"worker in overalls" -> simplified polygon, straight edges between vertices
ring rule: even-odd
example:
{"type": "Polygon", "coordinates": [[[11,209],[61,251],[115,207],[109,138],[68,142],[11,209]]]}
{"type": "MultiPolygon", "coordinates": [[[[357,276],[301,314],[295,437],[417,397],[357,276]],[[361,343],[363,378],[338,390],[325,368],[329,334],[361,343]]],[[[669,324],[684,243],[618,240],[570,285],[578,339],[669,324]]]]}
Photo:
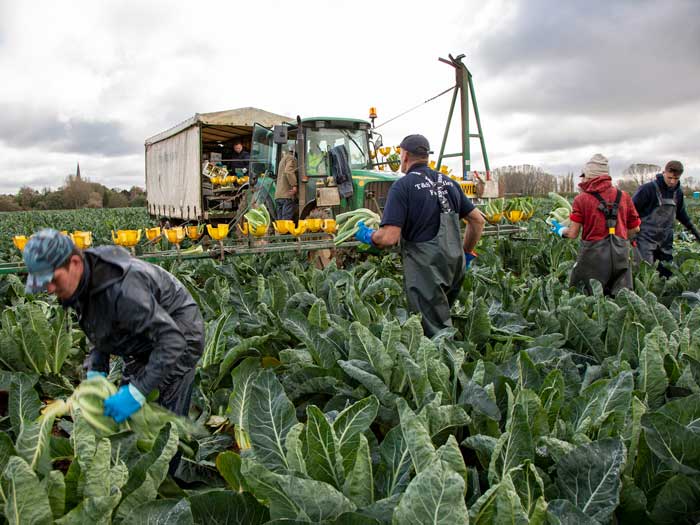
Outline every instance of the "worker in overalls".
{"type": "Polygon", "coordinates": [[[632,271],[630,261],[630,246],[629,237],[639,231],[640,219],[630,197],[627,193],[612,186],[612,180],[609,174],[608,161],[603,155],[596,153],[584,167],[582,175],[583,180],[579,185],[582,191],[574,200],[568,228],[555,220],[551,230],[561,237],[576,239],[581,232],[581,243],[577,259],[570,277],[570,286],[583,285],[587,293],[593,293],[588,280],[593,279],[602,283],[604,294],[613,296],[623,288],[632,288],[632,271]]]}
{"type": "Polygon", "coordinates": [[[375,230],[360,223],[356,239],[366,244],[380,248],[392,247],[400,242],[404,271],[404,282],[409,308],[412,312],[421,314],[424,333],[429,337],[451,325],[450,309],[460,290],[465,274],[476,254],[473,250],[481,236],[484,224],[484,218],[453,180],[428,167],[428,159],[431,152],[428,140],[423,135],[410,135],[400,143],[401,171],[407,174],[393,183],[389,191],[379,230],[375,230]],[[466,235],[461,240],[460,219],[467,219],[466,235]]]}
{"type": "Polygon", "coordinates": [[[660,275],[667,277],[671,275],[670,269],[662,263],[672,261],[673,233],[676,219],[693,234],[696,240],[700,241],[700,233],[691,220],[684,205],[684,198],[680,183],[680,178],[683,172],[683,166],[681,162],[673,160],[667,163],[663,172],[656,175],[655,179],[640,186],[633,196],[633,201],[642,220],[640,233],[637,238],[638,258],[651,264],[659,260],[658,268],[660,275]]]}

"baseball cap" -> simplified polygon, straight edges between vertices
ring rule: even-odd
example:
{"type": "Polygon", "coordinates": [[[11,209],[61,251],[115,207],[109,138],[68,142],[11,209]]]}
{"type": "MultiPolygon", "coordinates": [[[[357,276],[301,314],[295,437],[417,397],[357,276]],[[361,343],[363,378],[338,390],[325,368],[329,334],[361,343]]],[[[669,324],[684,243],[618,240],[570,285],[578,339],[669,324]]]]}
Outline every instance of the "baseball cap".
{"type": "Polygon", "coordinates": [[[672,160],[667,163],[665,167],[665,171],[672,171],[677,173],[682,174],[684,170],[683,164],[679,161],[675,160],[672,160]]]}
{"type": "Polygon", "coordinates": [[[417,155],[426,155],[434,153],[430,150],[430,146],[427,138],[419,134],[413,134],[404,138],[400,144],[401,149],[417,155]]]}
{"type": "Polygon", "coordinates": [[[45,290],[53,278],[54,271],[65,263],[73,251],[74,247],[73,241],[67,236],[54,229],[42,229],[29,239],[23,251],[23,258],[28,271],[28,276],[25,290],[26,294],[34,294],[45,290]]]}

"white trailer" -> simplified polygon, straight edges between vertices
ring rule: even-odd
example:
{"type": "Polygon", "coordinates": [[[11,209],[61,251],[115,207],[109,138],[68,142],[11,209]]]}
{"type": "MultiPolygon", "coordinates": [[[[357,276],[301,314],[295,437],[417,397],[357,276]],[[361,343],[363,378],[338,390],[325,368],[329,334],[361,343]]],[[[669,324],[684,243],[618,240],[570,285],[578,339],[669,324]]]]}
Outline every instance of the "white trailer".
{"type": "Polygon", "coordinates": [[[145,174],[148,210],[151,215],[179,220],[208,220],[212,214],[210,210],[213,200],[207,197],[212,193],[212,187],[207,177],[202,174],[202,167],[206,157],[217,151],[226,151],[234,139],[241,139],[253,156],[251,149],[253,131],[256,126],[266,128],[292,121],[289,117],[250,107],[209,113],[199,113],[175,126],[145,140],[145,174]]]}

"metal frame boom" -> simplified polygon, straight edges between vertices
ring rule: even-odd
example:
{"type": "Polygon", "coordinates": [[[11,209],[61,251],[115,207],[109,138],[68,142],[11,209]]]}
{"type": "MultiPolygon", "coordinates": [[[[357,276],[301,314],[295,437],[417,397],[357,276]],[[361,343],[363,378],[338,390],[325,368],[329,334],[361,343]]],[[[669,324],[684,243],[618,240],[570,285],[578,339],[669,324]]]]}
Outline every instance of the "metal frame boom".
{"type": "Polygon", "coordinates": [[[454,157],[462,157],[462,177],[465,181],[471,168],[470,139],[479,138],[486,171],[486,179],[490,181],[490,168],[475,92],[471,73],[462,61],[465,55],[461,54],[455,57],[448,53],[448,59],[439,58],[440,61],[449,65],[455,69],[455,88],[453,94],[437,162],[437,169],[440,169],[443,158],[454,157]],[[451,153],[445,154],[445,148],[458,95],[460,100],[460,114],[462,137],[462,151],[458,153],[451,153]],[[473,107],[478,133],[470,134],[469,113],[470,98],[473,107]]]}

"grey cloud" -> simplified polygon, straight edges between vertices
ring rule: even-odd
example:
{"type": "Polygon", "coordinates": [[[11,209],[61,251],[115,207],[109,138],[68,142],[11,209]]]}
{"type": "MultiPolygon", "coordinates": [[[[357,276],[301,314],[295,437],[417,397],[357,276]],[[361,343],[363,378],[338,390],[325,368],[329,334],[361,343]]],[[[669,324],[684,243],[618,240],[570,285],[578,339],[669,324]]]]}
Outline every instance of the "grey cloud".
{"type": "Polygon", "coordinates": [[[8,178],[0,178],[0,194],[13,194],[17,192],[19,187],[24,186],[29,186],[36,190],[39,190],[43,188],[49,188],[56,189],[56,175],[37,175],[18,181],[16,177],[8,178]]]}
{"type": "Polygon", "coordinates": [[[76,117],[63,121],[55,114],[30,108],[5,105],[0,105],[0,114],[4,115],[0,123],[0,141],[11,147],[18,148],[41,147],[53,152],[76,153],[109,156],[117,156],[136,153],[142,149],[141,140],[125,139],[124,126],[120,121],[105,119],[90,120],[76,117]]]}
{"type": "MultiPolygon", "coordinates": [[[[53,163],[44,163],[38,162],[30,164],[18,162],[0,165],[0,172],[14,173],[12,177],[0,177],[0,194],[15,193],[22,186],[29,186],[37,190],[44,188],[50,188],[54,190],[63,185],[66,177],[75,173],[76,161],[67,156],[53,157],[53,163]]],[[[109,188],[123,188],[127,189],[133,186],[145,187],[143,167],[143,158],[139,156],[128,156],[115,158],[107,161],[103,158],[97,157],[80,157],[81,175],[93,182],[97,182],[109,188]]]]}
{"type": "Polygon", "coordinates": [[[7,40],[7,32],[9,27],[12,22],[12,14],[10,11],[10,2],[0,2],[0,48],[3,47],[7,40]]]}
{"type": "Polygon", "coordinates": [[[544,153],[580,149],[606,149],[611,152],[634,147],[638,149],[641,155],[648,155],[651,143],[655,152],[667,152],[672,156],[698,160],[697,145],[700,141],[700,124],[693,122],[687,115],[697,115],[700,111],[700,103],[672,111],[641,112],[636,115],[627,115],[621,116],[613,114],[591,118],[576,115],[536,116],[529,125],[510,125],[504,135],[518,140],[520,150],[535,153],[544,153]]]}
{"type": "Polygon", "coordinates": [[[672,2],[634,1],[609,2],[605,1],[563,2],[540,0],[520,3],[512,20],[508,20],[501,29],[482,40],[476,51],[482,64],[481,75],[513,78],[505,95],[491,101],[494,108],[501,112],[520,110],[543,112],[567,111],[593,113],[638,111],[640,107],[663,105],[667,107],[699,99],[700,64],[696,57],[700,46],[700,2],[693,0],[680,0],[672,2]]]}
{"type": "Polygon", "coordinates": [[[145,178],[142,163],[136,164],[126,165],[122,167],[113,167],[108,170],[102,170],[89,179],[95,182],[98,182],[110,188],[129,188],[132,186],[138,186],[145,188],[145,178]]]}
{"type": "Polygon", "coordinates": [[[578,118],[550,118],[545,117],[537,119],[536,126],[520,126],[521,130],[514,130],[509,134],[519,136],[522,148],[530,152],[548,152],[588,147],[604,144],[611,146],[618,143],[642,140],[654,135],[654,130],[644,127],[613,119],[582,120],[578,118]]]}

